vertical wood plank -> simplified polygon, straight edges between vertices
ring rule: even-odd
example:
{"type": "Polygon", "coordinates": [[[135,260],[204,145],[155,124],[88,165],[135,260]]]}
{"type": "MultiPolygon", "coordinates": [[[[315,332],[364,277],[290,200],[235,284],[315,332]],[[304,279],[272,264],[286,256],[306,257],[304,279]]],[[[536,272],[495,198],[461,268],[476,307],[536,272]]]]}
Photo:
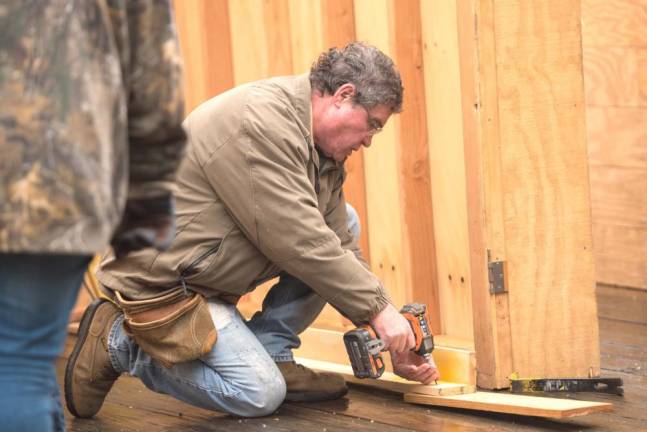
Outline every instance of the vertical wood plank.
{"type": "Polygon", "coordinates": [[[431,199],[434,207],[433,218],[437,251],[438,285],[443,334],[473,340],[471,300],[471,282],[467,219],[465,173],[465,158],[463,146],[463,130],[461,106],[461,91],[456,3],[452,2],[422,2],[421,12],[425,78],[425,93],[428,107],[426,117],[428,125],[429,155],[431,166],[431,199]]]}
{"type": "Polygon", "coordinates": [[[291,45],[292,35],[290,27],[289,9],[287,0],[263,0],[264,24],[265,24],[268,61],[268,76],[276,76],[289,75],[293,73],[292,49],[291,45]]]}
{"type": "Polygon", "coordinates": [[[266,39],[265,18],[262,3],[258,0],[236,0],[229,3],[229,16],[231,32],[231,40],[234,77],[235,86],[237,85],[269,77],[268,54],[266,39]]]}
{"type": "MultiPolygon", "coordinates": [[[[351,42],[356,40],[355,31],[355,22],[353,0],[322,0],[322,25],[324,49],[335,47],[341,48],[351,42]]],[[[344,164],[347,172],[347,177],[344,187],[344,192],[346,199],[356,210],[360,219],[362,230],[362,234],[360,238],[360,247],[366,260],[370,263],[369,234],[370,228],[368,224],[364,167],[364,150],[360,149],[349,157],[344,164]]]]}
{"type": "MultiPolygon", "coordinates": [[[[403,254],[403,224],[399,206],[401,199],[399,186],[398,157],[397,153],[399,122],[398,116],[392,116],[381,134],[376,135],[373,139],[371,147],[364,152],[364,158],[366,178],[371,180],[366,182],[366,192],[368,215],[368,222],[370,227],[369,241],[372,270],[384,283],[396,304],[400,305],[412,299],[407,297],[407,277],[403,254]]],[[[355,0],[355,19],[357,39],[373,44],[387,54],[392,56],[393,48],[392,34],[393,30],[391,4],[386,0],[355,0]]]]}
{"type": "Polygon", "coordinates": [[[320,0],[311,0],[307,1],[295,0],[289,0],[290,29],[293,35],[292,42],[293,73],[298,74],[305,73],[309,71],[313,62],[324,49],[323,44],[321,26],[321,4],[320,0]]]}
{"type": "MultiPolygon", "coordinates": [[[[430,167],[427,128],[427,113],[425,99],[425,84],[423,66],[422,34],[420,14],[420,2],[416,0],[397,1],[393,9],[395,16],[395,62],[399,68],[406,92],[399,124],[399,140],[398,155],[401,196],[400,206],[403,217],[403,237],[406,271],[408,275],[407,298],[427,304],[429,309],[432,328],[435,334],[439,334],[441,329],[436,267],[436,253],[434,235],[434,213],[432,207],[432,194],[430,182],[430,167]]],[[[466,322],[466,316],[457,318],[466,322]]]]}
{"type": "Polygon", "coordinates": [[[495,0],[494,12],[501,148],[501,170],[506,256],[508,263],[510,315],[513,367],[522,376],[586,376],[599,373],[600,364],[591,232],[588,171],[587,167],[579,0],[554,0],[536,3],[495,0]]]}
{"type": "Polygon", "coordinates": [[[355,30],[355,21],[353,0],[321,0],[322,16],[322,27],[325,49],[332,47],[336,47],[340,48],[356,39],[355,30]]]}
{"type": "Polygon", "coordinates": [[[201,30],[204,36],[204,61],[203,65],[205,76],[205,100],[234,87],[234,75],[232,58],[228,0],[210,0],[203,3],[203,12],[201,30]]]}
{"type": "Polygon", "coordinates": [[[493,0],[476,0],[457,3],[457,17],[459,42],[462,103],[468,224],[472,289],[472,308],[477,367],[477,385],[484,388],[504,388],[508,383],[507,377],[513,370],[508,293],[493,295],[489,293],[487,262],[489,249],[492,260],[505,260],[504,228],[502,199],[503,191],[501,174],[497,79],[495,56],[493,0]]]}
{"type": "Polygon", "coordinates": [[[207,92],[206,87],[204,58],[203,33],[203,29],[201,23],[202,8],[204,0],[185,0],[187,1],[174,0],[173,4],[174,8],[175,20],[178,31],[178,35],[184,66],[184,78],[185,114],[191,112],[197,105],[203,101],[204,96],[207,92]]]}

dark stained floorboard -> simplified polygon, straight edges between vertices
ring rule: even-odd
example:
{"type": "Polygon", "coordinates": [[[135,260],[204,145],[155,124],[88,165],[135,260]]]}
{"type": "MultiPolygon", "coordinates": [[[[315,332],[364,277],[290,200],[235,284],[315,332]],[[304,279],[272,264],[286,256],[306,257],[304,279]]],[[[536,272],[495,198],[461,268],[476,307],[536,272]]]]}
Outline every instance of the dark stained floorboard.
{"type": "MultiPolygon", "coordinates": [[[[75,419],[66,412],[67,429],[71,432],[179,431],[216,432],[260,431],[264,432],[305,431],[347,432],[358,431],[449,431],[453,432],[482,431],[601,431],[626,432],[647,431],[647,292],[604,286],[598,286],[598,304],[603,376],[621,377],[624,381],[625,396],[588,393],[559,395],[576,399],[611,402],[615,405],[615,412],[561,420],[556,420],[408,404],[402,401],[402,395],[353,385],[346,398],[320,403],[286,403],[272,416],[256,419],[241,419],[187,405],[168,396],[150,392],[135,378],[124,376],[119,379],[96,418],[88,420],[75,419]]],[[[58,369],[61,378],[64,364],[62,359],[58,369]]]]}

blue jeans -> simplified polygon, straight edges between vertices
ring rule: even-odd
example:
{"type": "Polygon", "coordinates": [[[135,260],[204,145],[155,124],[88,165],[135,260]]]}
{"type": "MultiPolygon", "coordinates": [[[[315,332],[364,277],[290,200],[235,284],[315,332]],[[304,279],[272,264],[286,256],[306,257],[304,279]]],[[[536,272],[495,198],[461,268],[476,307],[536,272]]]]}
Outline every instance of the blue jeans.
{"type": "MultiPolygon", "coordinates": [[[[235,306],[213,300],[209,301],[210,311],[219,337],[211,352],[200,359],[165,368],[142,350],[124,333],[120,317],[112,327],[109,338],[109,350],[112,363],[116,370],[138,377],[151,390],[170,395],[192,405],[245,417],[269,415],[283,402],[286,390],[284,379],[275,363],[293,360],[292,350],[300,345],[299,334],[305,330],[318,316],[326,302],[304,283],[287,273],[283,273],[264,299],[262,310],[245,323],[235,306]]],[[[353,208],[347,206],[349,231],[358,238],[359,234],[359,220],[353,208]]]]}
{"type": "Polygon", "coordinates": [[[73,306],[85,271],[90,260],[90,256],[11,254],[0,254],[0,431],[64,431],[64,423],[55,371],[55,361],[63,349],[70,310],[73,306]]]}

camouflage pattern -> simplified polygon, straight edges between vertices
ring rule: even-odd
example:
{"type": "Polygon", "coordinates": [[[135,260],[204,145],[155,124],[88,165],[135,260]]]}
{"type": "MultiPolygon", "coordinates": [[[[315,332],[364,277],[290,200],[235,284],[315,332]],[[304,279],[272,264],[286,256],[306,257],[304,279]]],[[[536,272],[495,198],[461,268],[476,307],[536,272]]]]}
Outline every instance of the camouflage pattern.
{"type": "Polygon", "coordinates": [[[181,126],[183,103],[181,88],[181,62],[169,1],[162,0],[4,0],[0,5],[0,252],[92,253],[106,248],[121,217],[127,198],[168,195],[184,148],[185,135],[181,126]]]}

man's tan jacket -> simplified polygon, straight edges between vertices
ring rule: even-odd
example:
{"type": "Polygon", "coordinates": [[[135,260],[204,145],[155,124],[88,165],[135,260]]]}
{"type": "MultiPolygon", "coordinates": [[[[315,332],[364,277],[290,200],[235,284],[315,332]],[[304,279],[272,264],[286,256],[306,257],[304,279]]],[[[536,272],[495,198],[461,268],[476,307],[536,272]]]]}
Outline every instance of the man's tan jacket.
{"type": "Polygon", "coordinates": [[[215,297],[234,303],[238,298],[264,281],[284,271],[300,279],[354,323],[366,322],[390,302],[379,280],[369,269],[347,227],[345,202],[342,187],[345,175],[343,165],[325,157],[316,150],[312,136],[311,113],[311,86],[307,75],[264,80],[237,87],[202,104],[184,121],[189,138],[188,151],[177,175],[177,233],[171,246],[165,253],[149,250],[137,252],[118,262],[111,255],[104,259],[97,277],[102,284],[128,298],[141,300],[154,297],[168,289],[181,286],[210,298],[215,297]]]}

